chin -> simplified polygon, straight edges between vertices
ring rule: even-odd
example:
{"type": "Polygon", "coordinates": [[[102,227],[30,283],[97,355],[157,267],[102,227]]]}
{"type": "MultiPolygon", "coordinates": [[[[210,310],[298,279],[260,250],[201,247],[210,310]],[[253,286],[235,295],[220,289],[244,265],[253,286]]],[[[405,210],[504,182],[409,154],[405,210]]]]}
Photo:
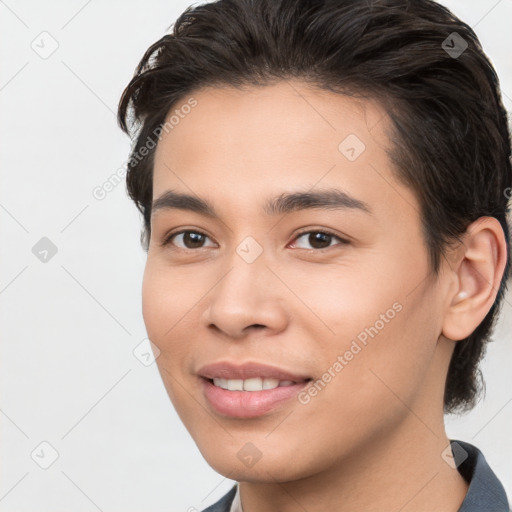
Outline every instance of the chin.
{"type": "Polygon", "coordinates": [[[301,479],[310,475],[314,460],[309,464],[307,460],[299,461],[285,450],[262,449],[261,458],[252,460],[246,454],[250,453],[250,448],[244,451],[238,446],[227,446],[223,449],[207,447],[200,447],[200,451],[207,463],[218,473],[232,480],[262,483],[286,482],[301,479]]]}

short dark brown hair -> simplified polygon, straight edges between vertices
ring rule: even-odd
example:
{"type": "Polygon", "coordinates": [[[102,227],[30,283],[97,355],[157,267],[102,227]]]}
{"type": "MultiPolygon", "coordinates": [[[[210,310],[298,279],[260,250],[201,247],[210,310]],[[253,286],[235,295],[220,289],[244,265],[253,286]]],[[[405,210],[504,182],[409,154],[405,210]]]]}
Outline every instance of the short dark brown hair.
{"type": "Polygon", "coordinates": [[[501,223],[507,243],[507,262],[496,300],[485,318],[469,337],[457,342],[449,367],[444,398],[445,413],[462,412],[473,408],[483,384],[478,366],[490,337],[505,293],[510,267],[510,235],[507,223],[508,203],[512,186],[510,133],[495,71],[485,54],[474,31],[444,7],[431,0],[221,0],[185,9],[171,31],[148,48],[120,99],[118,117],[121,128],[134,139],[127,170],[127,190],[143,216],[142,245],[148,251],[152,197],[154,146],[141,159],[140,152],[164,124],[170,109],[187,96],[205,86],[263,86],[296,77],[312,86],[346,95],[375,98],[385,107],[392,123],[390,158],[397,178],[414,192],[419,201],[422,226],[433,276],[438,276],[440,260],[449,245],[463,234],[470,223],[483,216],[495,217],[501,223]]]}

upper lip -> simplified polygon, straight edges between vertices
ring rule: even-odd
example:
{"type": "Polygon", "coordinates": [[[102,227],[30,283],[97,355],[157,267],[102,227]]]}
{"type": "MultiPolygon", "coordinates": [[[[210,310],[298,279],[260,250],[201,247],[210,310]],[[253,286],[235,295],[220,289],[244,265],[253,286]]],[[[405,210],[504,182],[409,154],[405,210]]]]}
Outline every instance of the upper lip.
{"type": "Polygon", "coordinates": [[[248,362],[238,365],[225,361],[221,361],[202,366],[197,373],[202,377],[209,379],[217,378],[234,379],[246,379],[258,377],[265,378],[272,378],[284,381],[288,380],[296,382],[302,382],[310,379],[310,377],[303,375],[295,374],[274,366],[253,362],[248,362]]]}

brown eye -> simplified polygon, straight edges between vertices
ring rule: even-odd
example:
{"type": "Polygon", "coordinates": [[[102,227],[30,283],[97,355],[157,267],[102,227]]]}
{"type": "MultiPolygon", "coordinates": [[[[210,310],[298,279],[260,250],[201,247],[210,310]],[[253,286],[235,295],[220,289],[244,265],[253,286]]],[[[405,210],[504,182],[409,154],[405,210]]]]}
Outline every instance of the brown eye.
{"type": "Polygon", "coordinates": [[[205,240],[209,239],[209,237],[203,233],[189,230],[185,230],[177,233],[174,233],[167,237],[163,243],[163,245],[171,244],[175,245],[179,248],[186,249],[195,249],[204,247],[205,240]],[[177,240],[179,242],[177,244],[173,241],[177,240]]]}
{"type": "Polygon", "coordinates": [[[299,246],[299,248],[308,249],[324,249],[330,247],[332,242],[335,238],[337,240],[343,244],[347,244],[347,241],[332,233],[324,231],[310,231],[300,234],[296,239],[297,241],[301,239],[306,239],[306,246],[309,242],[310,247],[304,246],[299,246]]]}

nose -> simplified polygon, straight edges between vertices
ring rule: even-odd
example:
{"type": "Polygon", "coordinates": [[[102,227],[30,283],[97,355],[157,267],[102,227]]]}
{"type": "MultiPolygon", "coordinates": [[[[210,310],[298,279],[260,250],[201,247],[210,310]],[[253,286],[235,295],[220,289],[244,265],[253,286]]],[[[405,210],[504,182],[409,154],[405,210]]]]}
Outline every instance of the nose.
{"type": "Polygon", "coordinates": [[[249,263],[242,258],[234,251],[230,258],[223,266],[217,279],[217,283],[207,296],[206,307],[202,315],[202,321],[204,326],[222,333],[227,337],[234,339],[239,339],[248,335],[252,331],[269,331],[275,334],[285,329],[288,322],[288,316],[285,305],[286,294],[283,285],[275,275],[276,269],[269,270],[264,251],[255,261],[249,263]]]}

